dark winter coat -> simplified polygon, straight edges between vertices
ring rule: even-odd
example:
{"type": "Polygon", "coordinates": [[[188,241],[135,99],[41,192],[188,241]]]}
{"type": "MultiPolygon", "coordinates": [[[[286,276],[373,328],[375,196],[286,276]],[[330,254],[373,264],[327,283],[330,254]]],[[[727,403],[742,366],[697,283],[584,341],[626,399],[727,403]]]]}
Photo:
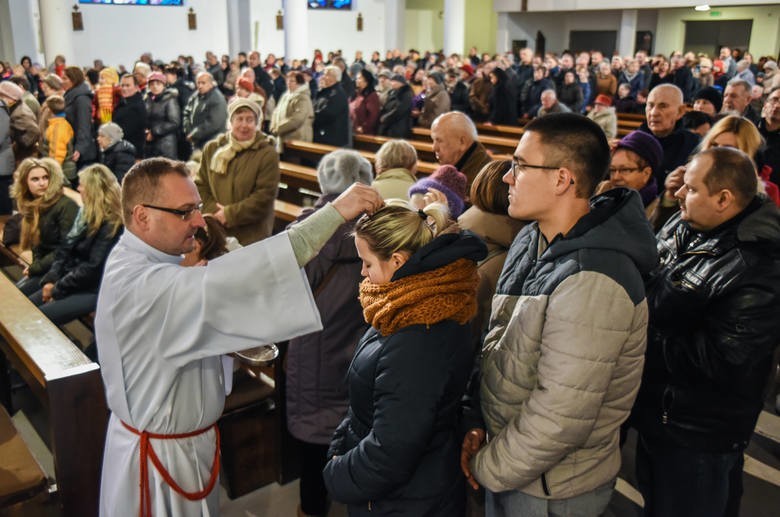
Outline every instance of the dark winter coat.
{"type": "Polygon", "coordinates": [[[109,253],[119,238],[120,230],[112,235],[112,228],[110,224],[104,224],[91,236],[86,229],[76,236],[68,238],[56,252],[55,259],[51,267],[41,280],[40,285],[48,283],[54,283],[52,294],[55,301],[80,292],[97,293],[103,273],[103,269],[109,253]]]}
{"type": "Polygon", "coordinates": [[[191,96],[185,108],[182,122],[185,135],[189,137],[196,148],[201,149],[210,140],[226,130],[227,118],[227,104],[224,96],[217,88],[213,88],[203,95],[197,93],[191,96]]]}
{"type": "Polygon", "coordinates": [[[65,108],[66,118],[70,124],[74,131],[75,151],[78,151],[80,155],[79,162],[85,162],[94,161],[97,157],[97,145],[92,130],[92,99],[93,95],[89,88],[84,82],[65,92],[64,97],[66,104],[65,108]]]}
{"type": "Polygon", "coordinates": [[[56,203],[40,215],[38,223],[40,234],[40,242],[32,248],[33,260],[29,267],[29,276],[40,276],[47,272],[54,261],[57,248],[65,241],[66,236],[72,225],[79,208],[74,200],[63,194],[56,203]]]}
{"type": "Polygon", "coordinates": [[[580,113],[584,100],[582,89],[579,84],[576,82],[571,84],[562,84],[559,92],[557,96],[559,101],[569,107],[574,113],[580,113]]]}
{"type": "Polygon", "coordinates": [[[743,212],[720,226],[706,233],[695,231],[676,213],[658,233],[659,265],[645,281],[650,314],[645,369],[639,394],[632,416],[633,424],[643,433],[679,447],[718,452],[742,450],[746,447],[763,406],[763,391],[769,376],[773,353],[780,333],[780,212],[769,199],[757,196],[743,212]]]}
{"type": "MultiPolygon", "coordinates": [[[[658,170],[658,174],[654,174],[658,185],[664,185],[665,176],[680,166],[688,162],[690,156],[699,143],[700,139],[699,135],[681,128],[678,121],[678,127],[671,133],[664,137],[659,137],[654,135],[661,145],[664,152],[661,168],[658,170]]],[[[652,134],[646,122],[640,126],[639,130],[652,134]]]]}
{"type": "Polygon", "coordinates": [[[391,89],[388,93],[387,100],[381,110],[380,116],[379,135],[397,138],[406,138],[411,134],[412,121],[411,114],[412,106],[413,92],[410,86],[405,84],[398,89],[391,89]]]}
{"type": "Polygon", "coordinates": [[[170,88],[165,90],[157,97],[148,92],[146,100],[147,120],[149,130],[152,136],[152,142],[146,142],[145,157],[153,157],[160,156],[172,159],[177,159],[178,148],[177,137],[180,127],[181,116],[177,97],[178,95],[175,89],[170,88]]]}
{"type": "Polygon", "coordinates": [[[121,140],[102,151],[101,156],[101,163],[110,169],[115,175],[120,184],[127,171],[134,165],[135,161],[136,151],[134,146],[125,140],[121,140]]]}
{"type": "MultiPolygon", "coordinates": [[[[304,267],[321,316],[323,330],[290,340],[286,360],[287,423],[291,434],[306,443],[329,444],[333,433],[346,414],[348,405],[348,395],[345,377],[357,343],[368,327],[363,318],[358,296],[362,264],[355,247],[354,238],[350,234],[354,222],[348,222],[341,226],[326,243],[316,257],[304,267]]],[[[336,194],[323,196],[312,209],[307,209],[297,220],[303,220],[330,201],[336,198],[336,194]]]]}
{"type": "Polygon", "coordinates": [[[449,93],[450,94],[451,108],[454,111],[459,111],[468,114],[470,109],[468,95],[468,86],[460,80],[455,85],[449,93]]]}
{"type": "Polygon", "coordinates": [[[489,97],[489,112],[488,121],[494,124],[509,125],[518,125],[517,102],[515,95],[516,88],[512,87],[508,78],[503,70],[497,68],[492,72],[498,79],[491,90],[489,97]]]}
{"type": "MultiPolygon", "coordinates": [[[[385,337],[372,327],[361,339],[348,373],[350,404],[347,416],[336,431],[327,456],[330,460],[323,471],[325,483],[333,499],[349,504],[349,515],[401,515],[456,516],[462,514],[462,476],[458,468],[461,440],[457,432],[460,402],[472,364],[472,351],[468,326],[448,319],[432,325],[411,325],[385,337]]],[[[473,234],[447,234],[436,239],[420,250],[394,275],[393,280],[435,269],[461,258],[479,260],[487,255],[484,244],[473,234]]]]}
{"type": "Polygon", "coordinates": [[[127,98],[122,98],[113,113],[113,121],[121,127],[124,134],[123,138],[133,145],[135,149],[137,158],[142,158],[145,144],[145,131],[148,126],[147,117],[147,110],[141,92],[137,93],[127,98]]]}
{"type": "Polygon", "coordinates": [[[351,146],[351,136],[348,100],[346,95],[340,84],[334,84],[333,86],[319,90],[313,102],[315,116],[313,125],[314,137],[314,142],[340,147],[351,146]]]}

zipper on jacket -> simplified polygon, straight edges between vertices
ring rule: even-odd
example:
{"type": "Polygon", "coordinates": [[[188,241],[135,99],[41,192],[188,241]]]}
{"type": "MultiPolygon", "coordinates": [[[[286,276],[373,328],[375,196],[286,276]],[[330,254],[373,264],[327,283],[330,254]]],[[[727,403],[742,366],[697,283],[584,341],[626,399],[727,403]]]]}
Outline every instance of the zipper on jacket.
{"type": "Polygon", "coordinates": [[[662,410],[661,423],[665,425],[669,423],[669,410],[674,398],[674,394],[672,390],[667,386],[664,391],[662,401],[662,410]]]}
{"type": "Polygon", "coordinates": [[[544,472],[541,476],[541,482],[544,494],[547,496],[551,495],[547,482],[545,473],[544,472]]]}

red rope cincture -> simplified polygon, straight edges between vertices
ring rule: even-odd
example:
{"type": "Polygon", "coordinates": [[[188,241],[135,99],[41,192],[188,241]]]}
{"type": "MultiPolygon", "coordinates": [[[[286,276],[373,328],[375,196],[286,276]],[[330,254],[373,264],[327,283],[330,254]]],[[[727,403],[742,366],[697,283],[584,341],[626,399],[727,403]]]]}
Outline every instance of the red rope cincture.
{"type": "Polygon", "coordinates": [[[167,484],[177,493],[188,500],[195,501],[205,498],[212,490],[216,483],[220,468],[220,434],[216,423],[204,429],[186,433],[174,434],[161,434],[144,431],[139,431],[122,421],[122,425],[131,432],[140,437],[140,478],[139,483],[141,500],[139,510],[139,517],[152,517],[151,500],[148,475],[148,461],[150,460],[167,484]],[[159,459],[151,444],[150,439],[168,440],[188,438],[200,435],[213,428],[215,430],[216,446],[209,481],[204,489],[196,492],[187,492],[176,482],[159,459]]]}

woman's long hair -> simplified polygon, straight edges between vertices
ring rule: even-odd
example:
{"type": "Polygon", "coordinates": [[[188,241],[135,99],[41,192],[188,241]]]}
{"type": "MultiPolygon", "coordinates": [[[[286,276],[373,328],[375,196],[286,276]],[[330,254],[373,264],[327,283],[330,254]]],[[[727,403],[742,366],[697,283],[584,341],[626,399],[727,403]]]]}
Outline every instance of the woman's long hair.
{"type": "Polygon", "coordinates": [[[43,158],[39,159],[27,158],[21,162],[16,172],[16,179],[11,189],[11,196],[15,199],[18,209],[22,216],[22,222],[20,240],[21,249],[29,249],[39,244],[40,240],[40,229],[39,224],[40,216],[57,203],[64,193],[64,175],[58,162],[50,158],[43,158]],[[30,172],[38,167],[45,170],[49,177],[49,184],[43,196],[37,197],[30,192],[28,182],[30,172]]]}
{"type": "Polygon", "coordinates": [[[115,175],[105,166],[100,164],[96,164],[88,167],[79,172],[79,181],[83,188],[83,197],[84,203],[82,216],[87,227],[87,235],[93,235],[100,229],[103,224],[109,224],[111,228],[111,236],[115,235],[122,225],[121,214],[120,187],[115,175]]]}

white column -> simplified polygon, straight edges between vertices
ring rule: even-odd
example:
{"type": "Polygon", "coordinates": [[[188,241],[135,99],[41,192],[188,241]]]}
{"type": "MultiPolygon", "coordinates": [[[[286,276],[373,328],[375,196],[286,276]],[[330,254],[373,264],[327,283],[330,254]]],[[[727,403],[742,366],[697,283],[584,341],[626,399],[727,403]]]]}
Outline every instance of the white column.
{"type": "Polygon", "coordinates": [[[37,0],[14,0],[9,2],[9,9],[12,38],[15,54],[10,61],[15,63],[18,62],[23,55],[29,56],[33,62],[40,62],[43,58],[39,44],[39,19],[38,4],[37,0]]]}
{"type": "Polygon", "coordinates": [[[445,0],[444,5],[444,38],[443,47],[445,55],[449,55],[453,53],[463,54],[466,50],[465,45],[465,23],[466,19],[465,12],[465,0],[445,0]]]}
{"type": "MultiPolygon", "coordinates": [[[[384,50],[389,50],[397,48],[401,50],[404,46],[404,30],[405,0],[384,0],[385,10],[384,14],[385,22],[385,46],[384,50]]],[[[384,58],[384,52],[379,51],[384,58]]]]}
{"type": "Polygon", "coordinates": [[[284,55],[288,63],[295,59],[309,58],[312,53],[308,42],[308,15],[307,6],[305,2],[297,0],[283,0],[284,27],[284,55]]]}
{"type": "Polygon", "coordinates": [[[634,55],[635,40],[636,36],[638,11],[634,9],[629,10],[622,10],[621,17],[620,28],[618,34],[617,50],[620,56],[634,55]]]}
{"type": "Polygon", "coordinates": [[[72,18],[71,19],[72,3],[64,0],[39,0],[39,8],[41,19],[41,27],[43,39],[43,52],[45,56],[46,65],[52,64],[56,55],[61,54],[65,57],[68,63],[73,63],[75,57],[73,41],[72,18]]]}

